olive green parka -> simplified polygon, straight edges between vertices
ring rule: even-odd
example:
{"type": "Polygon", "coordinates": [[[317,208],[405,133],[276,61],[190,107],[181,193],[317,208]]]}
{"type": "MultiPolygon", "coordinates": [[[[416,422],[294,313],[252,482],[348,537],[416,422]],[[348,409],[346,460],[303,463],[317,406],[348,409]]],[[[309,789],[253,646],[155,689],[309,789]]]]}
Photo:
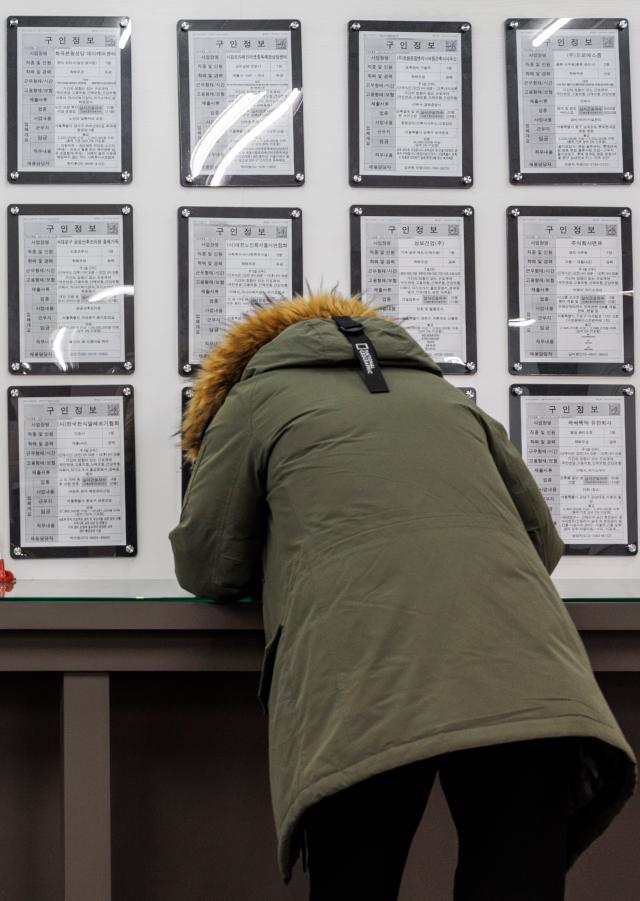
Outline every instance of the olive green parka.
{"type": "Polygon", "coordinates": [[[280,871],[286,884],[305,842],[300,816],[315,801],[381,771],[457,749],[549,736],[580,736],[573,758],[567,868],[602,833],[636,789],[637,761],[597,683],[581,639],[550,577],[564,549],[539,488],[502,426],[442,377],[441,369],[398,322],[362,301],[328,292],[268,303],[232,326],[203,363],[181,431],[184,454],[194,462],[179,522],[169,534],[179,583],[197,596],[223,601],[261,599],[266,644],[257,694],[268,721],[270,783],[280,871]],[[347,315],[364,324],[377,353],[389,393],[369,393],[349,341],[330,316],[347,315]]]}

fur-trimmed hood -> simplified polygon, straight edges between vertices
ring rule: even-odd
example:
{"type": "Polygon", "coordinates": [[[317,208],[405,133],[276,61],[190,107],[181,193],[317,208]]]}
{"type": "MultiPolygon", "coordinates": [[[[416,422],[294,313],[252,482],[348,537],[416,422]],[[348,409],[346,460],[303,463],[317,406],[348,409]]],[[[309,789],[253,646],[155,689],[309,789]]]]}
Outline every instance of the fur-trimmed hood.
{"type": "Polygon", "coordinates": [[[425,369],[442,376],[440,368],[409,334],[395,317],[383,313],[362,300],[361,295],[342,296],[330,291],[311,293],[305,297],[299,295],[282,301],[253,302],[257,309],[232,325],[225,334],[211,349],[193,383],[193,393],[182,420],[181,437],[182,450],[187,460],[195,461],[205,429],[235,383],[267,369],[284,366],[332,364],[354,359],[351,344],[339,331],[330,318],[335,315],[351,316],[355,319],[370,318],[375,321],[374,330],[366,329],[375,347],[379,361],[425,369]],[[286,328],[288,338],[296,339],[294,343],[277,339],[286,328]],[[289,327],[299,325],[294,334],[289,327]]]}

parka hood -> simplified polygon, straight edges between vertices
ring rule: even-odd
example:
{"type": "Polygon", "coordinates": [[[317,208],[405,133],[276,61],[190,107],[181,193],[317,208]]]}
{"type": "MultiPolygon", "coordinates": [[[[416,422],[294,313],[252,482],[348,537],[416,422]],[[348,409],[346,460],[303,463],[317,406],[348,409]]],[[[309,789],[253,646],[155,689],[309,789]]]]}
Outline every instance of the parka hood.
{"type": "Polygon", "coordinates": [[[346,315],[364,323],[383,370],[385,364],[422,369],[442,377],[442,370],[397,320],[364,302],[359,295],[347,297],[331,292],[320,292],[279,301],[267,297],[266,303],[256,302],[257,309],[232,325],[210,351],[193,383],[193,393],[182,421],[181,442],[184,455],[190,462],[195,460],[206,428],[234,384],[272,369],[289,367],[336,365],[351,362],[356,365],[351,344],[330,318],[334,315],[346,315]]]}

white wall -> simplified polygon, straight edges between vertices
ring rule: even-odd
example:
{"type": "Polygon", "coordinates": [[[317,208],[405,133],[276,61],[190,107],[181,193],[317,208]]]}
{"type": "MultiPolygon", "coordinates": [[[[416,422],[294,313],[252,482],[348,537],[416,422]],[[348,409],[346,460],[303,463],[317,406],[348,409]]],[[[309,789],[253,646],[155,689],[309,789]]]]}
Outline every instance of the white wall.
{"type": "MultiPolygon", "coordinates": [[[[194,0],[176,3],[165,0],[101,0],[88,5],[77,0],[22,0],[3,9],[4,15],[129,15],[132,19],[133,181],[128,185],[11,185],[6,179],[6,139],[0,140],[2,203],[132,203],[134,210],[136,372],[129,378],[135,389],[138,526],[138,555],[134,558],[9,561],[9,531],[6,422],[6,387],[21,382],[8,372],[5,339],[0,374],[2,401],[0,449],[0,553],[19,579],[173,578],[174,572],[168,533],[178,519],[180,507],[180,459],[177,438],[169,438],[180,422],[180,390],[186,382],[177,374],[177,256],[176,209],[181,205],[298,205],[303,211],[304,275],[313,288],[337,286],[349,294],[349,205],[353,203],[470,204],[475,208],[478,335],[478,373],[472,377],[450,377],[454,384],[476,386],[481,407],[508,424],[508,385],[514,381],[507,368],[507,323],[505,209],[508,204],[625,205],[640,216],[640,177],[629,186],[512,186],[509,181],[503,20],[508,17],[628,16],[636,163],[640,162],[640,106],[640,67],[634,59],[640,48],[640,8],[628,0],[611,5],[607,0],[564,0],[561,11],[551,0],[448,0],[439,3],[420,0],[324,0],[320,3],[273,0],[194,0]],[[306,183],[300,188],[183,188],[179,184],[176,23],[179,18],[280,18],[299,17],[302,27],[306,183]],[[347,175],[347,20],[355,18],[465,20],[472,23],[474,184],[470,189],[395,189],[350,187],[347,175]]],[[[640,555],[632,558],[563,558],[555,572],[557,578],[640,579],[640,555]]],[[[2,334],[6,334],[6,267],[2,269],[0,293],[2,300],[2,334]]],[[[120,382],[120,377],[74,376],[74,383],[120,382]]],[[[50,376],[22,380],[24,384],[63,384],[66,380],[50,376]]],[[[6,129],[6,91],[0,90],[0,121],[6,129]]],[[[0,211],[0,248],[6,248],[6,216],[0,211]]],[[[635,310],[636,348],[640,352],[640,314],[635,310]]],[[[637,277],[639,241],[634,225],[634,259],[637,277]]],[[[575,377],[540,378],[536,381],[573,382],[575,377]]],[[[594,378],[593,382],[614,383],[615,379],[594,378]]],[[[2,73],[7,58],[2,48],[2,73]]],[[[637,378],[621,380],[637,385],[637,378]]]]}

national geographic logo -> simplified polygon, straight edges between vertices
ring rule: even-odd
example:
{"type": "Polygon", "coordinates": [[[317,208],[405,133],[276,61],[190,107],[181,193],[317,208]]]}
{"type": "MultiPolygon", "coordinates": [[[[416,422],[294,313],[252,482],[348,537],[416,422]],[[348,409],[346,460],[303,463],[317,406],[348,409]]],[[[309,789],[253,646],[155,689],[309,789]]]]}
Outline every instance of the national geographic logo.
{"type": "Polygon", "coordinates": [[[367,374],[372,374],[375,370],[375,363],[370,352],[368,343],[363,342],[361,343],[356,342],[355,347],[364,365],[367,374]]]}

